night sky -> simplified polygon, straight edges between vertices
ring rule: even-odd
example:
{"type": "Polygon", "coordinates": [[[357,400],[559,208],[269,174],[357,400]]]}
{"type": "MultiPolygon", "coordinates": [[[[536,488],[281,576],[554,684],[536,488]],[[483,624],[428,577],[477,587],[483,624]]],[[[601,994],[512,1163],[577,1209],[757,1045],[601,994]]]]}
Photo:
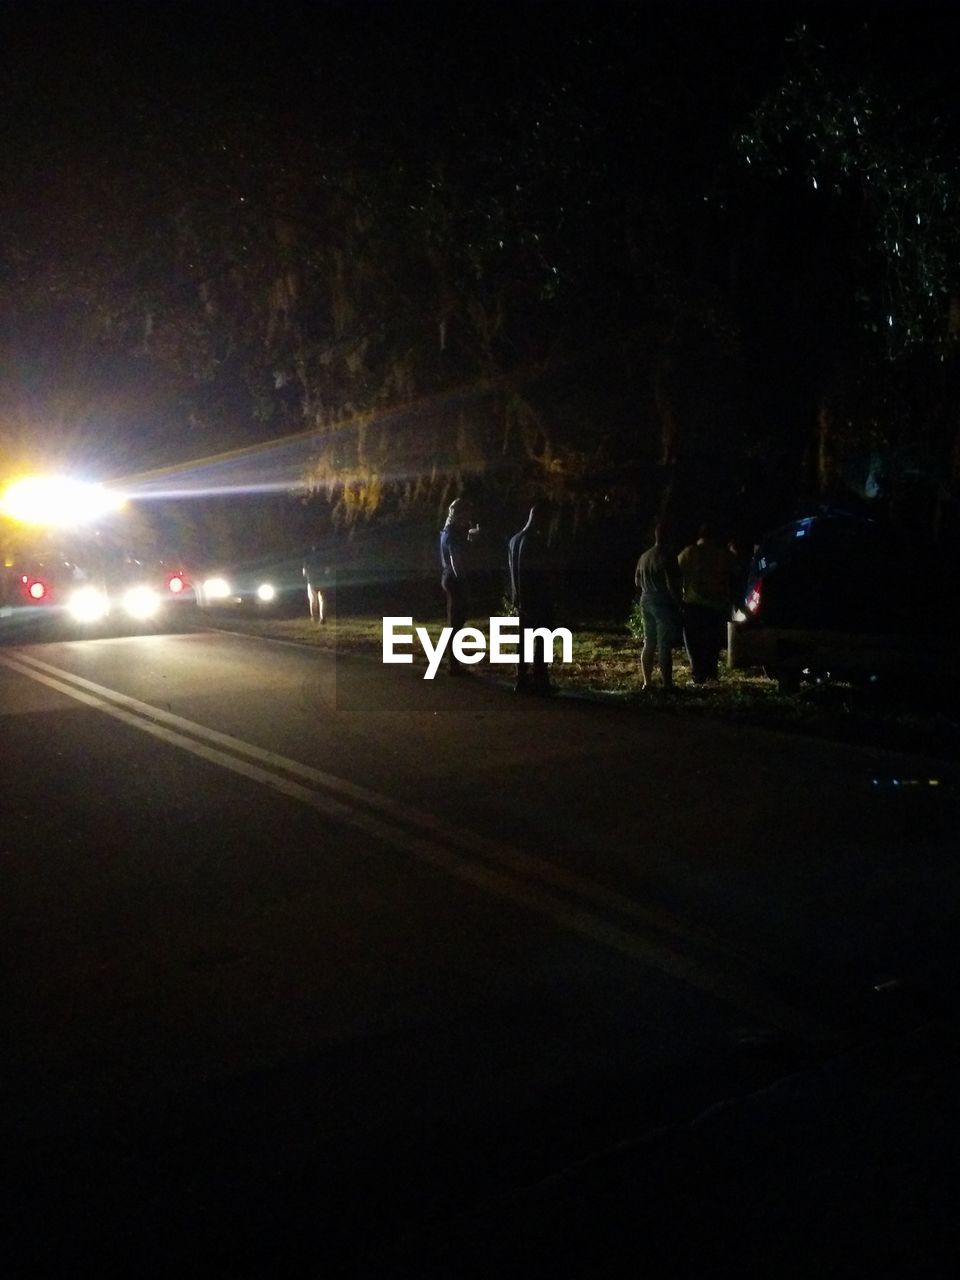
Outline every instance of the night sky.
{"type": "MultiPolygon", "coordinates": [[[[759,181],[737,144],[799,66],[796,33],[805,22],[818,110],[855,99],[859,77],[891,111],[885,155],[917,151],[911,128],[928,138],[947,187],[955,169],[951,53],[957,23],[947,7],[603,4],[327,4],[278,6],[227,4],[3,6],[4,77],[0,171],[0,445],[3,468],[63,461],[109,478],[306,433],[301,468],[311,464],[311,428],[411,406],[457,390],[508,386],[549,442],[528,444],[518,464],[527,485],[562,472],[574,498],[588,505],[617,477],[665,466],[700,467],[711,483],[744,494],[756,469],[788,468],[794,484],[824,402],[851,437],[912,439],[918,418],[948,420],[956,392],[945,384],[935,406],[921,400],[924,355],[944,351],[896,312],[913,348],[895,365],[869,346],[870,325],[937,289],[933,328],[944,320],[952,281],[948,230],[919,247],[902,282],[883,261],[890,207],[871,202],[838,146],[818,161],[843,173],[831,194],[815,198],[798,127],[759,181]],[[884,367],[884,403],[848,407],[884,367]]],[[[483,476],[506,450],[507,394],[485,408],[472,448],[483,476]]],[[[410,478],[411,442],[377,453],[374,464],[410,478]]],[[[947,458],[952,440],[934,434],[923,446],[947,458]]]]}

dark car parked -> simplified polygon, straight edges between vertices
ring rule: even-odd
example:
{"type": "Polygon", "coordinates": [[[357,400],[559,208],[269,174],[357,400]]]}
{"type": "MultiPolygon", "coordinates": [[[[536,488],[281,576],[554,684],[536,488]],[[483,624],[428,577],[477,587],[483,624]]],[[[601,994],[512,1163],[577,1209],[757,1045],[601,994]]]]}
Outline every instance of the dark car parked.
{"type": "Polygon", "coordinates": [[[728,660],[731,668],[761,667],[787,691],[795,690],[804,677],[841,679],[860,684],[889,683],[894,680],[933,677],[948,671],[948,640],[934,585],[936,561],[929,548],[889,525],[840,511],[828,510],[791,522],[765,536],[757,546],[748,574],[743,602],[728,627],[728,660]]]}

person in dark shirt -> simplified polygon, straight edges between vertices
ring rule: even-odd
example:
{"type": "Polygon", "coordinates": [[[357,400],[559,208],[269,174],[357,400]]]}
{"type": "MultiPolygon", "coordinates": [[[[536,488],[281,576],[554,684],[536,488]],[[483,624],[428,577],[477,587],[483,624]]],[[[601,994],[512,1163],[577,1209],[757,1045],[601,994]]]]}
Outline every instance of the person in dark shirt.
{"type": "Polygon", "coordinates": [[[738,568],[736,560],[729,548],[720,544],[706,524],[699,529],[698,539],[679,553],[677,561],[682,576],[683,592],[683,636],[690,662],[692,683],[698,685],[719,679],[719,656],[726,640],[726,624],[730,616],[738,568]]]}
{"type": "Polygon", "coordinates": [[[546,538],[551,510],[546,503],[538,502],[532,507],[526,524],[509,542],[509,566],[512,603],[518,608],[521,637],[521,646],[516,685],[516,692],[549,695],[554,691],[547,671],[544,640],[540,637],[534,642],[533,661],[530,665],[523,661],[522,638],[528,628],[553,627],[554,609],[554,576],[552,560],[546,538]]]}
{"type": "MultiPolygon", "coordinates": [[[[471,527],[473,509],[467,499],[459,497],[450,504],[446,521],[440,535],[441,585],[446,596],[447,608],[447,624],[456,633],[466,625],[470,607],[470,573],[471,539],[478,534],[478,526],[471,527]]],[[[463,669],[453,652],[452,640],[447,649],[449,675],[460,676],[463,669]]]]}
{"type": "Polygon", "coordinates": [[[664,690],[673,690],[673,649],[679,645],[682,631],[681,610],[682,589],[676,555],[663,526],[657,525],[654,544],[640,556],[635,573],[635,584],[640,593],[640,605],[644,636],[640,659],[644,691],[651,688],[655,658],[659,660],[659,668],[664,690]]]}

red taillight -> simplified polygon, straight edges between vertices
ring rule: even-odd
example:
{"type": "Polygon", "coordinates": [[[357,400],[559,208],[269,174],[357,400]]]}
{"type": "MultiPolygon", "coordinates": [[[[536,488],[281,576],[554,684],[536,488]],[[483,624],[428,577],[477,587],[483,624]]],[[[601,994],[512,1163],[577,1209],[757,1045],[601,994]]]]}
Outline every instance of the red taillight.
{"type": "MultiPolygon", "coordinates": [[[[29,581],[27,589],[30,598],[36,601],[43,600],[47,594],[47,587],[45,583],[40,580],[29,581]]],[[[28,580],[24,579],[25,583],[28,580]]]]}
{"type": "Polygon", "coordinates": [[[171,593],[178,594],[185,590],[186,583],[183,577],[177,573],[168,577],[168,588],[171,593]]]}
{"type": "Polygon", "coordinates": [[[746,609],[750,614],[754,615],[758,612],[761,601],[761,583],[759,580],[750,591],[746,599],[745,604],[746,609]]]}

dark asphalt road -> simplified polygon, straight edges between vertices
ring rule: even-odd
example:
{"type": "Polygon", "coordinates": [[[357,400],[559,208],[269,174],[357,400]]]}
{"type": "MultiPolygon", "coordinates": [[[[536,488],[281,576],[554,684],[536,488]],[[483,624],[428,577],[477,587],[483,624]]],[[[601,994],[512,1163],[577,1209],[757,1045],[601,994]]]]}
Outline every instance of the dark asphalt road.
{"type": "Polygon", "coordinates": [[[592,1154],[686,1122],[709,1107],[849,1053],[928,1017],[924,1001],[878,997],[875,986],[944,1001],[952,989],[951,944],[957,916],[956,778],[916,760],[583,703],[522,701],[477,680],[422,682],[419,672],[209,632],[0,649],[3,946],[2,1123],[12,1180],[5,1201],[11,1258],[29,1275],[44,1265],[108,1275],[142,1273],[147,1259],[178,1275],[330,1274],[334,1266],[357,1272],[475,1205],[508,1196],[592,1154]],[[898,788],[873,785],[895,776],[925,784],[898,788]]]}

